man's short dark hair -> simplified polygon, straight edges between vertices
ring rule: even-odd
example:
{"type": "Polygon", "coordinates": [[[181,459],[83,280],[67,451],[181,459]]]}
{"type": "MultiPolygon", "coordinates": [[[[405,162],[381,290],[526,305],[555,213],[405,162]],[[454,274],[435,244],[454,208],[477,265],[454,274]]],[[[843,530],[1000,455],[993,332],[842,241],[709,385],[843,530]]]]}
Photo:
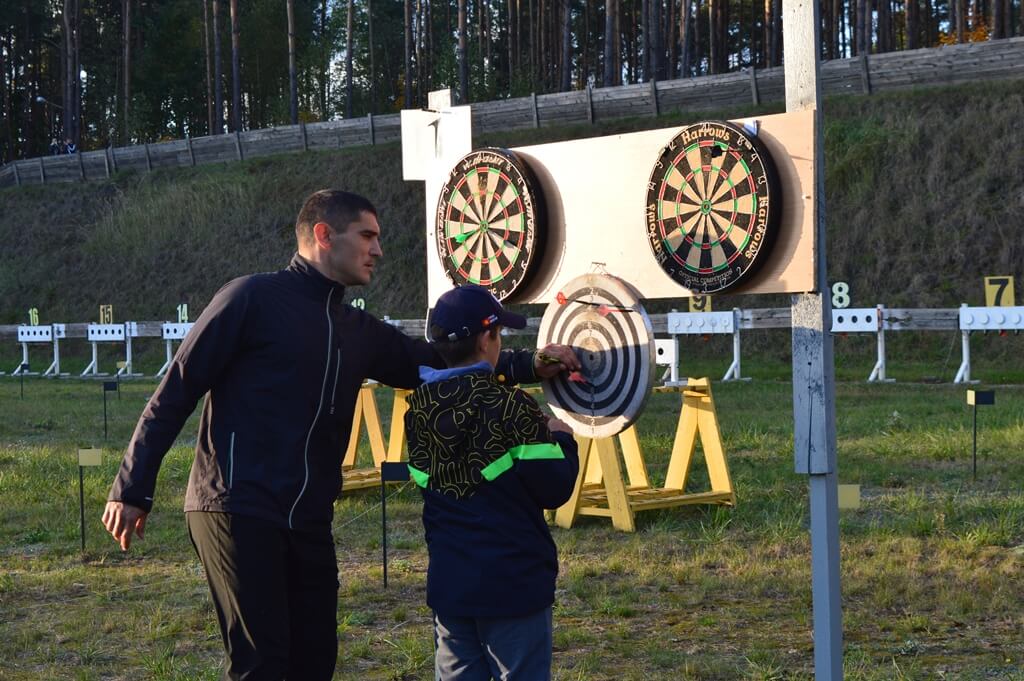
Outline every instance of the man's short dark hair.
{"type": "Polygon", "coordinates": [[[299,244],[310,246],[313,242],[313,228],[316,223],[323,222],[329,224],[336,233],[344,232],[351,223],[359,219],[361,213],[367,212],[377,217],[376,208],[368,199],[358,194],[336,189],[325,189],[315,192],[307,198],[298,215],[295,225],[296,238],[299,244]]]}
{"type": "MultiPolygon", "coordinates": [[[[483,333],[498,333],[499,327],[495,326],[490,329],[454,341],[450,340],[431,341],[432,346],[442,358],[448,367],[452,367],[463,364],[475,354],[476,350],[477,338],[483,333]]],[[[429,329],[431,338],[445,335],[444,328],[432,324],[429,329]]]]}

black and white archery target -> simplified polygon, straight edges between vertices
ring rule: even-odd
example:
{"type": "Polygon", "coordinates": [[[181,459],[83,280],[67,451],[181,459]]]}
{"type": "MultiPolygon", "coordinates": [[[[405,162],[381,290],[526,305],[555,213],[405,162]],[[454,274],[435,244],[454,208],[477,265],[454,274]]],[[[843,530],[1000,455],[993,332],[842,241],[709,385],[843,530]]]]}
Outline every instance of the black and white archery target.
{"type": "Polygon", "coordinates": [[[572,375],[563,373],[542,383],[545,396],[556,415],[571,426],[577,434],[592,438],[613,436],[628,428],[640,415],[653,387],[656,355],[651,322],[632,287],[620,279],[604,274],[588,274],[574,279],[561,288],[544,313],[538,335],[538,347],[542,348],[551,343],[572,346],[583,367],[572,375]]]}

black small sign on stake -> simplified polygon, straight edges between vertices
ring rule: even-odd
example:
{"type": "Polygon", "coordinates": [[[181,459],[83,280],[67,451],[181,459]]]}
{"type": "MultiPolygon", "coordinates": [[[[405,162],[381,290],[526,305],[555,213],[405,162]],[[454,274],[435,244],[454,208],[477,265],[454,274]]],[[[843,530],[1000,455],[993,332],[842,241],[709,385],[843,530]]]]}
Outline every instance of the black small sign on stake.
{"type": "Polygon", "coordinates": [[[973,439],[972,454],[973,478],[976,482],[977,476],[977,407],[980,405],[985,406],[994,405],[995,401],[994,396],[994,391],[967,390],[967,404],[973,406],[973,439]]]}
{"type": "Polygon", "coordinates": [[[104,439],[107,439],[108,435],[107,402],[107,392],[117,391],[119,386],[117,381],[103,381],[103,403],[104,425],[104,439]]]}
{"type": "Polygon", "coordinates": [[[409,480],[410,476],[407,464],[403,462],[381,462],[381,483],[380,487],[381,493],[382,527],[382,549],[383,583],[384,589],[388,587],[387,568],[387,535],[386,512],[386,482],[403,482],[409,480]]]}

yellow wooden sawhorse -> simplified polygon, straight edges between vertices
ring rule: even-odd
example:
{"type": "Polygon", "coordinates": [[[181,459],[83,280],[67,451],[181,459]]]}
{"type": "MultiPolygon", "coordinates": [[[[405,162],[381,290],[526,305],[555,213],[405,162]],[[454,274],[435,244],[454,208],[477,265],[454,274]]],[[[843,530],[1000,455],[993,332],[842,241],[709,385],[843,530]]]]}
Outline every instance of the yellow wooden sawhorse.
{"type": "Polygon", "coordinates": [[[690,379],[686,386],[666,386],[655,388],[655,392],[682,392],[682,404],[664,488],[651,488],[635,425],[614,437],[598,438],[576,437],[579,448],[580,472],[572,496],[568,502],[555,511],[554,520],[558,526],[571,528],[579,516],[609,517],[617,530],[635,532],[635,514],[639,511],[696,504],[735,505],[735,494],[725,456],[709,379],[705,378],[690,379]],[[699,438],[711,485],[711,491],[692,493],[684,492],[699,438]],[[624,479],[619,449],[627,471],[624,479]]]}
{"type": "Polygon", "coordinates": [[[408,408],[407,399],[412,391],[405,389],[394,389],[394,397],[388,445],[385,449],[382,427],[374,393],[381,384],[373,382],[363,383],[358,395],[353,418],[351,435],[342,464],[343,492],[380,486],[381,482],[380,475],[381,462],[402,462],[406,441],[404,417],[408,408]],[[364,425],[367,435],[372,457],[372,466],[358,468],[359,443],[364,425]]]}

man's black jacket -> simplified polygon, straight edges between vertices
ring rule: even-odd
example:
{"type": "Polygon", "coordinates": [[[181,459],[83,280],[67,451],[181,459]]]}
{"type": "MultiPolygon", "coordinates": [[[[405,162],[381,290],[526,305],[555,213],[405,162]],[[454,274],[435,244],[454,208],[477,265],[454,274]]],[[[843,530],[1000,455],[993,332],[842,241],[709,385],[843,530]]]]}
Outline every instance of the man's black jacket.
{"type": "MultiPolygon", "coordinates": [[[[419,384],[418,365],[442,367],[443,363],[426,341],[411,339],[392,326],[342,302],[345,287],[323,276],[298,254],[284,271],[247,276],[231,281],[216,294],[181,345],[170,368],[140,418],[108,498],[151,511],[160,463],[200,398],[206,394],[184,510],[224,512],[257,517],[293,529],[329,528],[341,482],[341,460],[349,439],[356,398],[366,377],[394,387],[413,388],[419,384]]],[[[510,384],[534,380],[532,352],[505,353],[499,370],[510,384]]]]}

